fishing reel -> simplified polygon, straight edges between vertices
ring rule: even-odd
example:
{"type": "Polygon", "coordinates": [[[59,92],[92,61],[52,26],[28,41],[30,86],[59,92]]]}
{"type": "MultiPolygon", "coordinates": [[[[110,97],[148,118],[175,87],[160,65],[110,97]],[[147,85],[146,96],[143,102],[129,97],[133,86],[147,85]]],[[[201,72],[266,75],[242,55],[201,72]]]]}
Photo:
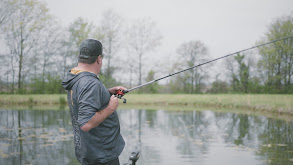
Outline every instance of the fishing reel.
{"type": "Polygon", "coordinates": [[[135,151],[137,152],[132,152],[129,158],[129,160],[133,161],[132,162],[132,165],[135,165],[137,160],[139,159],[140,155],[140,151],[135,151]]]}
{"type": "Polygon", "coordinates": [[[124,99],[123,100],[124,105],[126,103],[126,99],[124,98],[122,98],[125,94],[129,92],[129,91],[121,89],[120,89],[116,92],[115,97],[116,97],[120,99],[124,99]]]}
{"type": "Polygon", "coordinates": [[[131,160],[131,164],[129,163],[125,163],[124,165],[136,165],[136,163],[140,156],[140,151],[134,151],[134,153],[133,151],[129,157],[130,162],[131,160]]]}

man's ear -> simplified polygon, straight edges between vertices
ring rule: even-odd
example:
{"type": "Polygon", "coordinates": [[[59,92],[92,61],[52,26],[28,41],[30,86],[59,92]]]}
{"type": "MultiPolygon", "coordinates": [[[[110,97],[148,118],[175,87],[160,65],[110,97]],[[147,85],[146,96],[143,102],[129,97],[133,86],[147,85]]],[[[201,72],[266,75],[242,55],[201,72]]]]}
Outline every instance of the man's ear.
{"type": "Polygon", "coordinates": [[[99,55],[96,60],[97,64],[100,64],[100,62],[99,59],[100,61],[99,55]]]}

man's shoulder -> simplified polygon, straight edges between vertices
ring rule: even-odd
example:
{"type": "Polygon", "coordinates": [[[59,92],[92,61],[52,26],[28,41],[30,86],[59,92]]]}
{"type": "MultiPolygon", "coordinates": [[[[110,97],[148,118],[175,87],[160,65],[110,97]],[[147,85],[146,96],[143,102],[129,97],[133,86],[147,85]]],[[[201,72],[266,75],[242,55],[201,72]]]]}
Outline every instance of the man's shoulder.
{"type": "Polygon", "coordinates": [[[101,85],[101,83],[99,79],[95,74],[87,72],[83,73],[80,73],[79,85],[84,86],[97,85],[101,85]]]}

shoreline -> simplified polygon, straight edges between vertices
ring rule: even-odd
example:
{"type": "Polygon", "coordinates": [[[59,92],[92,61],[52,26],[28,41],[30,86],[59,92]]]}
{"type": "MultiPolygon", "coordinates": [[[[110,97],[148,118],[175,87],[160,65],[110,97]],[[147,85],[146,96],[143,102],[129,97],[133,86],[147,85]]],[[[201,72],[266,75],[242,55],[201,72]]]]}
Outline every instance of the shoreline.
{"type": "MultiPolygon", "coordinates": [[[[284,114],[293,115],[293,95],[286,95],[244,94],[129,94],[124,96],[127,100],[127,104],[123,104],[121,99],[118,104],[123,107],[127,106],[138,107],[163,107],[167,109],[174,107],[186,109],[199,107],[203,108],[222,109],[235,109],[246,110],[284,114]]],[[[39,107],[43,106],[46,107],[58,107],[63,106],[67,107],[67,94],[55,94],[51,95],[47,94],[25,95],[14,95],[0,94],[0,107],[19,107],[23,106],[30,107],[28,106],[39,107]]]]}

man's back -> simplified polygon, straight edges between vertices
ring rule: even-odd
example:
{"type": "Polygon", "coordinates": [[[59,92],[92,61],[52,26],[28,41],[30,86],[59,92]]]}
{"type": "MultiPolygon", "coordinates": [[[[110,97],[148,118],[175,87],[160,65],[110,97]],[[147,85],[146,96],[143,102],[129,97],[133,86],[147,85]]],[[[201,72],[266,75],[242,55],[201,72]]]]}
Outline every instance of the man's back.
{"type": "Polygon", "coordinates": [[[84,132],[81,128],[84,124],[88,122],[95,114],[97,112],[103,109],[108,106],[111,95],[105,87],[100,81],[96,75],[90,72],[82,72],[77,74],[68,73],[67,78],[63,80],[62,84],[68,92],[68,104],[70,109],[74,133],[75,151],[77,159],[83,164],[103,163],[108,162],[117,158],[121,153],[124,147],[125,143],[120,133],[120,126],[118,116],[116,111],[115,111],[96,127],[93,128],[87,132],[84,132]]]}

